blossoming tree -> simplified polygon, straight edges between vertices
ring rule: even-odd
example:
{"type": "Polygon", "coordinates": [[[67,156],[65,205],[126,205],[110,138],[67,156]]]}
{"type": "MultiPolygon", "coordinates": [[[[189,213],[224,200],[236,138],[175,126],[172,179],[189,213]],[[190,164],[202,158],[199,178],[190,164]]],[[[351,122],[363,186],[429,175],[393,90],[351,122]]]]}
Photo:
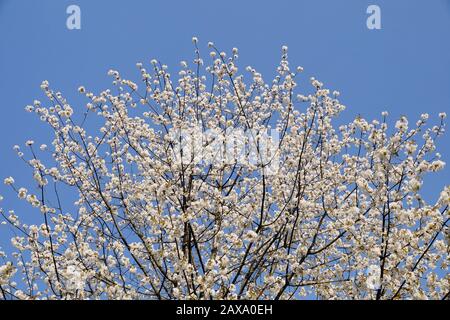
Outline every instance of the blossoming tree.
{"type": "Polygon", "coordinates": [[[444,112],[436,124],[429,126],[427,113],[413,126],[402,116],[392,128],[388,127],[388,115],[385,111],[379,120],[367,121],[360,117],[346,125],[338,126],[333,122],[345,108],[338,100],[339,92],[331,92],[313,77],[309,93],[296,94],[296,81],[303,68],[291,69],[287,59],[287,47],[282,47],[282,57],[274,81],[268,82],[251,66],[242,75],[237,68],[238,49],[233,49],[230,58],[210,43],[210,63],[203,62],[195,39],[196,56],[192,64],[183,61],[176,81],[159,61],[152,60],[149,70],[137,63],[141,76],[139,84],[122,78],[119,72],[111,70],[113,89],[94,94],[81,87],[78,91],[88,99],[82,118],[77,120],[70,103],[44,80],[42,88],[49,100],[48,106],[36,100],[27,110],[37,114],[54,132],[53,143],[35,148],[33,141],[27,141],[25,150],[15,147],[19,157],[31,167],[36,187],[17,186],[12,176],[4,180],[18,196],[40,212],[42,224],[25,225],[13,210],[1,210],[5,222],[15,233],[11,240],[14,248],[12,254],[0,253],[0,299],[298,299],[304,297],[327,299],[446,299],[450,291],[448,268],[450,187],[446,187],[431,204],[420,196],[424,174],[442,169],[445,165],[435,150],[435,141],[444,131],[444,112]],[[60,193],[68,193],[77,200],[71,203],[60,193]],[[268,139],[267,132],[276,133],[277,139],[268,139]],[[91,119],[101,126],[87,125],[91,119]]]}

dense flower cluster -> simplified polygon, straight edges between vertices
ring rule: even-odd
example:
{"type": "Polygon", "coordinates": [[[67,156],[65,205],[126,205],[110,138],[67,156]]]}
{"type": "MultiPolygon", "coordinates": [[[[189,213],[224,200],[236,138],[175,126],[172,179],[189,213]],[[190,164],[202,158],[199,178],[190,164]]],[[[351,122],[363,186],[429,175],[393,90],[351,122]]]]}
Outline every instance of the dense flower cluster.
{"type": "Polygon", "coordinates": [[[51,144],[39,147],[47,160],[40,157],[31,140],[26,143],[26,152],[15,146],[18,156],[30,166],[37,188],[19,187],[11,176],[3,180],[20,198],[39,210],[43,221],[40,225],[24,225],[14,211],[1,213],[17,234],[11,240],[16,252],[0,255],[0,297],[11,299],[293,299],[313,296],[323,299],[440,299],[448,297],[450,289],[448,271],[450,186],[444,189],[435,203],[427,203],[420,194],[425,174],[443,169],[445,164],[435,150],[435,141],[444,131],[444,112],[436,126],[429,126],[427,113],[413,126],[404,116],[397,121],[394,128],[388,128],[388,115],[385,111],[379,120],[368,121],[359,117],[347,125],[337,126],[332,122],[346,108],[338,101],[339,91],[330,92],[318,79],[311,78],[310,93],[296,94],[301,67],[292,69],[287,60],[288,47],[284,46],[276,77],[269,83],[251,66],[241,75],[237,67],[238,51],[235,47],[229,57],[210,43],[210,63],[206,65],[199,52],[197,38],[193,38],[195,58],[191,64],[183,60],[176,80],[168,71],[168,67],[153,59],[147,70],[141,62],[137,64],[141,77],[138,83],[123,78],[118,71],[110,70],[114,88],[95,94],[83,86],[77,91],[88,99],[82,121],[77,121],[72,107],[60,92],[53,91],[45,80],[41,87],[50,101],[48,107],[37,100],[25,110],[34,113],[54,131],[55,137],[51,144]],[[202,141],[203,148],[226,133],[229,128],[258,134],[274,129],[279,135],[276,151],[277,173],[269,175],[266,170],[272,160],[224,162],[219,155],[209,154],[218,161],[175,161],[174,152],[183,153],[171,131],[191,128],[217,132],[211,141],[202,141]],[[77,198],[74,205],[65,203],[59,195],[64,190],[77,198]],[[97,132],[85,124],[92,118],[102,125],[97,132]]]}

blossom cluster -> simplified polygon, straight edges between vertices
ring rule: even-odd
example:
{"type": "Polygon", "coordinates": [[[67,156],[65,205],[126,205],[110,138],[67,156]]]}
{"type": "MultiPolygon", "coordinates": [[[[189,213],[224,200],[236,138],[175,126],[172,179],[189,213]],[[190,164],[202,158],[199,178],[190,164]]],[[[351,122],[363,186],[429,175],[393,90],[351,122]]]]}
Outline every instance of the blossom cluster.
{"type": "MultiPolygon", "coordinates": [[[[385,111],[378,120],[369,121],[359,117],[346,125],[337,126],[334,121],[346,107],[339,101],[339,92],[327,90],[319,80],[312,78],[303,93],[298,93],[297,82],[303,71],[302,67],[292,68],[288,61],[288,48],[284,45],[274,79],[268,82],[251,65],[240,74],[236,47],[229,55],[209,43],[209,63],[201,57],[198,38],[193,38],[195,56],[192,63],[183,61],[177,76],[171,76],[166,65],[154,59],[147,68],[138,62],[139,81],[125,80],[117,70],[109,70],[113,88],[95,94],[82,85],[78,91],[87,102],[82,113],[44,80],[41,87],[48,99],[48,106],[37,100],[25,109],[36,115],[54,131],[54,140],[36,150],[31,139],[23,150],[16,145],[16,153],[33,171],[34,187],[18,186],[12,176],[3,181],[22,200],[39,210],[42,220],[40,226],[22,223],[15,211],[1,212],[5,220],[16,232],[11,241],[15,249],[11,255],[0,257],[0,298],[14,299],[295,299],[312,295],[322,299],[440,299],[447,297],[450,289],[448,273],[450,186],[444,189],[433,204],[421,197],[424,175],[444,169],[445,164],[435,146],[436,139],[443,134],[445,114],[440,114],[437,125],[429,125],[429,116],[425,114],[413,125],[403,116],[391,128],[388,124],[389,116],[385,111]],[[208,146],[216,141],[226,141],[228,130],[241,130],[243,136],[258,136],[273,129],[278,137],[274,151],[277,167],[266,156],[264,161],[223,161],[219,149],[208,146]],[[188,153],[171,132],[194,128],[203,133],[214,132],[196,143],[196,148],[188,153]],[[73,205],[58,195],[67,189],[76,200],[73,205]],[[197,151],[208,155],[209,161],[194,161],[197,151]],[[101,126],[97,130],[87,124],[91,119],[101,126]]],[[[255,137],[256,154],[262,158],[262,151],[255,137]]]]}

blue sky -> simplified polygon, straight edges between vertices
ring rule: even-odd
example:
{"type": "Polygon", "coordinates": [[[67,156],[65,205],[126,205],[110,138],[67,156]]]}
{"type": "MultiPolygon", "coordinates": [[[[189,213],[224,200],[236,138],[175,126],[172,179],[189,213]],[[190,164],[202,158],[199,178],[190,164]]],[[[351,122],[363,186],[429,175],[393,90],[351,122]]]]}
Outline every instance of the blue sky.
{"type": "MultiPolygon", "coordinates": [[[[343,120],[349,120],[358,114],[370,119],[378,116],[384,110],[390,111],[392,123],[399,115],[406,115],[415,122],[420,113],[427,112],[436,119],[439,112],[445,111],[450,114],[450,0],[380,0],[236,1],[206,1],[70,0],[0,0],[0,164],[0,179],[12,174],[21,185],[31,181],[30,173],[17,157],[11,147],[32,138],[38,143],[49,143],[51,138],[49,131],[36,117],[25,112],[23,107],[36,99],[46,101],[39,87],[42,80],[48,80],[53,88],[64,93],[76,110],[84,110],[77,89],[81,84],[94,91],[109,88],[110,80],[105,73],[112,67],[131,79],[139,79],[135,64],[157,58],[174,69],[178,67],[179,61],[193,59],[192,36],[198,36],[203,53],[207,54],[206,42],[212,41],[223,50],[239,47],[241,67],[251,64],[268,78],[272,76],[279,60],[281,45],[288,45],[291,64],[305,67],[305,74],[299,86],[308,86],[309,76],[315,76],[329,87],[341,91],[343,103],[348,107],[343,120]],[[66,26],[66,8],[73,3],[81,7],[82,30],[68,30],[66,26]],[[366,9],[371,3],[381,7],[382,30],[368,30],[366,26],[366,9]]],[[[442,187],[450,181],[450,168],[425,181],[426,196],[434,200],[442,187]]],[[[1,185],[0,192],[5,198],[1,207],[25,209],[5,186],[1,185]]],[[[440,140],[439,148],[445,162],[450,162],[450,134],[440,140]]],[[[4,244],[5,236],[0,228],[0,243],[4,244]]]]}

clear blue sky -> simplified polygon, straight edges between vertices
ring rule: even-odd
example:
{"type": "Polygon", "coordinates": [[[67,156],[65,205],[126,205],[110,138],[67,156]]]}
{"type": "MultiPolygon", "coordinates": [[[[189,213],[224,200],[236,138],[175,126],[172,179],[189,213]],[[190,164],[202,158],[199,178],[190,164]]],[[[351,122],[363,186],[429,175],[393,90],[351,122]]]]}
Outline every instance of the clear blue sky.
{"type": "MultiPolygon", "coordinates": [[[[291,64],[305,67],[305,75],[299,86],[307,85],[309,77],[314,75],[332,89],[341,90],[343,103],[348,107],[344,117],[348,121],[358,113],[368,118],[378,117],[382,110],[389,110],[393,118],[406,115],[415,121],[421,112],[428,112],[434,118],[442,110],[450,114],[450,0],[381,0],[237,1],[206,1],[70,0],[0,0],[0,179],[13,174],[19,184],[31,182],[30,173],[15,155],[12,146],[33,138],[38,144],[50,142],[49,130],[34,116],[25,112],[23,107],[36,99],[46,101],[39,87],[42,80],[47,79],[54,89],[62,91],[76,109],[84,110],[76,90],[81,84],[94,91],[110,87],[110,79],[105,75],[108,69],[113,68],[130,78],[139,79],[135,64],[157,58],[176,69],[180,60],[193,58],[192,36],[198,36],[203,52],[207,54],[206,42],[212,41],[224,51],[236,46],[240,51],[241,66],[252,65],[269,78],[279,60],[281,45],[288,45],[291,64]],[[82,30],[71,30],[66,29],[66,7],[72,4],[79,5],[82,13],[82,30]],[[366,9],[371,3],[381,6],[382,30],[368,30],[366,26],[366,9]]],[[[450,169],[446,168],[444,172],[426,181],[427,197],[434,201],[442,186],[450,183],[450,169]]],[[[28,213],[11,192],[1,185],[0,192],[5,198],[1,206],[7,209],[15,207],[23,217],[28,213]]],[[[450,166],[450,132],[440,141],[439,150],[450,166]]],[[[5,243],[6,237],[0,227],[0,245],[5,243]]]]}

